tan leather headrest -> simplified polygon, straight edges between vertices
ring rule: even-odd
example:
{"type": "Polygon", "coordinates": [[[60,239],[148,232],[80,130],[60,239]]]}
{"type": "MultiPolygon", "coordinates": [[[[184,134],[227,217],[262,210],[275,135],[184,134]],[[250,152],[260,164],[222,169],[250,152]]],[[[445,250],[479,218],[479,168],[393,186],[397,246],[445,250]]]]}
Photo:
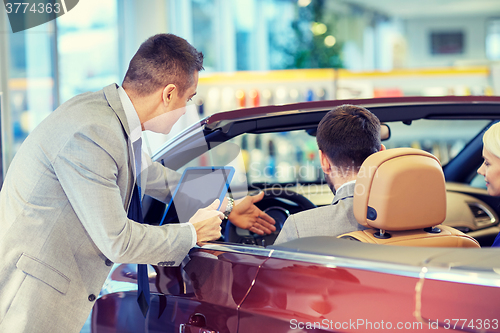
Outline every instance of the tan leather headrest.
{"type": "Polygon", "coordinates": [[[362,165],[357,177],[353,204],[355,216],[359,224],[369,227],[385,230],[409,230],[425,228],[437,225],[444,221],[446,214],[446,197],[445,180],[439,160],[431,154],[421,150],[410,148],[395,148],[375,153],[369,156],[362,165]]]}

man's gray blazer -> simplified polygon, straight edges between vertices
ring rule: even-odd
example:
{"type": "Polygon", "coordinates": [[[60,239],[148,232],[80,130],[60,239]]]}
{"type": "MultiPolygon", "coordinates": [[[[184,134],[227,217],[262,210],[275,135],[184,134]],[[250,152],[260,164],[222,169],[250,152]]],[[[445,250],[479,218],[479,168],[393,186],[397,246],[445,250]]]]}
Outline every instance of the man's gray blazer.
{"type": "MultiPolygon", "coordinates": [[[[44,120],[28,137],[20,148],[11,164],[0,195],[0,332],[79,332],[89,314],[113,263],[132,263],[178,265],[188,252],[193,240],[192,230],[185,224],[158,226],[142,225],[126,218],[134,181],[128,136],[129,129],[115,83],[98,92],[79,95],[65,103],[44,120]]],[[[167,177],[177,178],[177,174],[155,163],[148,169],[146,194],[165,201],[168,194],[167,177]]]]}
{"type": "Polygon", "coordinates": [[[351,183],[341,187],[336,194],[331,205],[310,209],[290,216],[285,222],[283,227],[274,243],[275,244],[283,243],[294,239],[306,237],[319,236],[337,236],[349,232],[367,229],[358,223],[353,214],[353,198],[355,183],[351,183]]]}

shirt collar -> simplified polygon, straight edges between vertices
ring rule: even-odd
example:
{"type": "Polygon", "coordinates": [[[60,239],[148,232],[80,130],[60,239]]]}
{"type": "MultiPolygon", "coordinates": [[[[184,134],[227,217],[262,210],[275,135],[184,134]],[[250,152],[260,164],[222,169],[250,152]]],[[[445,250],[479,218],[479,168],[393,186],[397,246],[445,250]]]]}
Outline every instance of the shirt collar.
{"type": "Polygon", "coordinates": [[[355,178],[354,180],[352,180],[341,185],[336,191],[336,193],[338,193],[342,187],[347,186],[345,185],[351,184],[356,182],[355,178]]]}
{"type": "Polygon", "coordinates": [[[131,142],[134,142],[141,138],[142,130],[140,120],[136,111],[129,97],[123,88],[120,86],[118,89],[118,94],[123,107],[128,124],[129,125],[130,137],[131,142]]]}

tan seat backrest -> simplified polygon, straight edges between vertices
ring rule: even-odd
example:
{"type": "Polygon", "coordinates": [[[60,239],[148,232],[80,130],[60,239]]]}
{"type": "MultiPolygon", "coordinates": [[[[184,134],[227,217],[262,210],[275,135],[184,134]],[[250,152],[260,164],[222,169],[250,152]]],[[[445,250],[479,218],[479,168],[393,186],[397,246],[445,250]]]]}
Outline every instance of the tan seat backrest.
{"type": "Polygon", "coordinates": [[[386,150],[373,154],[366,159],[359,171],[356,182],[353,205],[355,217],[360,224],[371,229],[349,233],[338,237],[346,238],[350,237],[363,242],[385,244],[414,246],[471,247],[479,247],[478,243],[472,238],[450,227],[440,225],[446,218],[446,192],[444,175],[439,160],[431,154],[418,149],[408,148],[396,148],[386,150]]]}
{"type": "Polygon", "coordinates": [[[364,226],[386,230],[410,230],[434,226],[443,222],[446,216],[446,195],[445,180],[440,163],[436,157],[431,154],[421,150],[409,148],[394,148],[373,154],[366,159],[359,171],[356,182],[354,200],[354,214],[358,222],[364,226]]]}

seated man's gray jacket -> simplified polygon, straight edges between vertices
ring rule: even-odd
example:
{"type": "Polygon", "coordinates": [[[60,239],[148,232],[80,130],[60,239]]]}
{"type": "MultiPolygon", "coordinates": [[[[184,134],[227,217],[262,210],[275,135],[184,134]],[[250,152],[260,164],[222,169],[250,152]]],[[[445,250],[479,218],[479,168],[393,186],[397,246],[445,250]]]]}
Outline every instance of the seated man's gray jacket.
{"type": "MultiPolygon", "coordinates": [[[[155,226],[140,224],[128,219],[127,214],[134,182],[128,124],[117,90],[117,86],[113,84],[98,92],[79,95],[65,103],[45,119],[28,137],[18,151],[10,167],[0,195],[0,332],[79,332],[90,312],[113,263],[179,264],[190,249],[193,239],[191,228],[186,224],[155,226]]],[[[165,201],[169,195],[166,179],[178,178],[177,174],[154,162],[148,169],[146,194],[165,201]]]]}
{"type": "Polygon", "coordinates": [[[282,243],[299,238],[317,236],[337,236],[349,232],[367,229],[359,224],[355,218],[353,212],[353,198],[355,183],[350,183],[341,187],[335,196],[331,205],[311,209],[292,215],[287,219],[274,244],[282,243]]]}

